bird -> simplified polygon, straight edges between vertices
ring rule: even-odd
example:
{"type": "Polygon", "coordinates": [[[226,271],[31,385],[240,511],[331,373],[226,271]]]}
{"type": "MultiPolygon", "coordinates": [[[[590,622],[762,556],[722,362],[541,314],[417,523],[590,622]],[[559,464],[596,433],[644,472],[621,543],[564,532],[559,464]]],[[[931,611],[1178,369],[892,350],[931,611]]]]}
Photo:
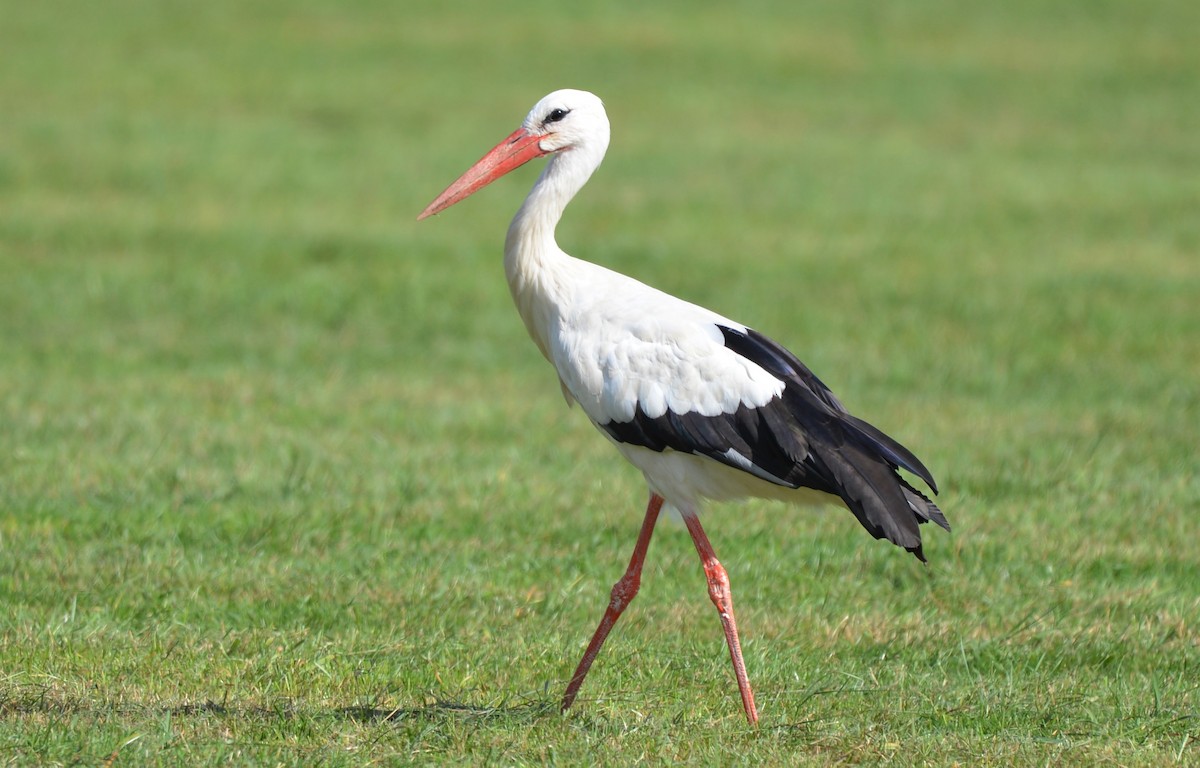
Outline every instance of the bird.
{"type": "Polygon", "coordinates": [[[650,497],[627,570],[611,589],[609,603],[564,693],[559,709],[570,708],[613,626],[639,591],[647,547],[664,506],[680,515],[698,553],[723,630],[746,719],[754,727],[760,719],[743,658],[727,571],[718,559],[698,517],[706,502],[761,498],[800,503],[841,502],[873,537],[890,541],[925,562],[919,525],[932,521],[949,531],[947,519],[935,503],[899,473],[901,468],[923,481],[936,496],[938,489],[932,474],[912,452],[871,424],[851,414],[823,382],[788,349],[754,329],[605,267],[567,255],[557,244],[554,231],[566,207],[600,165],[609,145],[610,125],[602,100],[586,90],[562,89],[539,99],[519,126],[451,184],[418,215],[419,220],[435,215],[537,157],[550,158],[506,231],[504,269],[517,310],[538,350],[554,366],[567,405],[577,404],[595,426],[644,477],[650,497]]]}

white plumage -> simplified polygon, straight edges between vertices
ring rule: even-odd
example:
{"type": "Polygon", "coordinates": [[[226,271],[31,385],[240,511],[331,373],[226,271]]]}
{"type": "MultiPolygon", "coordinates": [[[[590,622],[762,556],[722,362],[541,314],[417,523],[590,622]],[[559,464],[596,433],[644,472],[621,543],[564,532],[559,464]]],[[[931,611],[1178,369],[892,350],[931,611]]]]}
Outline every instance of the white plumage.
{"type": "Polygon", "coordinates": [[[721,617],[747,719],[757,722],[757,712],[742,659],[727,577],[698,521],[702,500],[756,496],[794,501],[840,498],[875,538],[887,538],[923,559],[918,524],[931,520],[950,528],[938,508],[896,472],[902,466],[936,489],[931,474],[912,453],[873,426],[850,415],[832,393],[792,353],[748,327],[602,267],[569,256],[558,247],[553,234],[564,209],[602,161],[609,142],[609,123],[600,99],[585,91],[559,90],[538,101],[519,128],[486,155],[428,206],[419,218],[438,213],[535,157],[550,155],[549,162],[510,225],[505,242],[505,270],[516,306],[533,340],[558,373],[562,390],[645,476],[651,495],[638,543],[626,574],[614,585],[611,602],[563,697],[563,709],[569,707],[612,625],[636,593],[646,548],[664,500],[680,511],[704,564],[710,595],[721,617]]]}

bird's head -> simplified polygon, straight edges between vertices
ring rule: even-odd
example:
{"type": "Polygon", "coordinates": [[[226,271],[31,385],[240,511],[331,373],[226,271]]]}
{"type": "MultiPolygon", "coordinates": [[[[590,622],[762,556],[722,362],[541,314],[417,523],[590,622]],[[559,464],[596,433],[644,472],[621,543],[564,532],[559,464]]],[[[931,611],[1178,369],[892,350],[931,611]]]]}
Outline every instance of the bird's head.
{"type": "Polygon", "coordinates": [[[498,144],[436,198],[417,218],[423,219],[446,209],[511,171],[538,157],[575,150],[587,150],[589,154],[597,153],[596,165],[607,147],[609,139],[609,123],[601,99],[589,92],[564,88],[548,94],[534,106],[518,129],[498,144]]]}
{"type": "Polygon", "coordinates": [[[522,124],[521,129],[528,137],[537,137],[538,146],[546,154],[568,150],[581,145],[601,144],[607,146],[609,135],[609,123],[601,100],[591,92],[563,88],[542,98],[531,110],[522,124]]]}

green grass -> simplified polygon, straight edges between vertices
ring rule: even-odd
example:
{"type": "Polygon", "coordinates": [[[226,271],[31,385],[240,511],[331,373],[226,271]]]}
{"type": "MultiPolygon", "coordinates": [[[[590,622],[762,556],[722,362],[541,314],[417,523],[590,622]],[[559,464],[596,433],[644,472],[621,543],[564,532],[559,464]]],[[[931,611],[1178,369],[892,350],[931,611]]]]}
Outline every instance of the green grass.
{"type": "Polygon", "coordinates": [[[1191,765],[1200,761],[1200,51],[1200,6],[1192,2],[838,3],[493,4],[123,3],[3,3],[0,48],[0,763],[43,764],[697,763],[702,764],[1191,765]],[[760,504],[712,509],[705,523],[732,580],[763,727],[746,728],[701,571],[681,525],[661,525],[642,587],[567,717],[554,706],[634,542],[644,500],[640,480],[562,399],[511,307],[499,260],[504,227],[536,171],[528,168],[436,219],[416,224],[416,212],[551,89],[585,87],[605,97],[614,126],[610,158],[569,213],[558,239],[569,250],[751,323],[793,348],[856,411],[909,444],[935,471],[954,533],[928,532],[929,568],[864,534],[848,513],[760,504]]]}

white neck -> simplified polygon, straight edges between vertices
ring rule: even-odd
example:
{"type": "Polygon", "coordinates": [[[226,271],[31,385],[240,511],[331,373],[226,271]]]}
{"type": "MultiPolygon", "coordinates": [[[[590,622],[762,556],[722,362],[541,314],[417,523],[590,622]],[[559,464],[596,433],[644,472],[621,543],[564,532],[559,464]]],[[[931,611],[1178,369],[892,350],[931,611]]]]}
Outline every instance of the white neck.
{"type": "Polygon", "coordinates": [[[607,141],[595,149],[582,144],[553,155],[509,226],[505,246],[505,271],[518,310],[530,334],[545,355],[549,316],[565,294],[564,277],[571,260],[558,246],[555,240],[555,229],[567,205],[582,187],[602,161],[607,141]]]}

